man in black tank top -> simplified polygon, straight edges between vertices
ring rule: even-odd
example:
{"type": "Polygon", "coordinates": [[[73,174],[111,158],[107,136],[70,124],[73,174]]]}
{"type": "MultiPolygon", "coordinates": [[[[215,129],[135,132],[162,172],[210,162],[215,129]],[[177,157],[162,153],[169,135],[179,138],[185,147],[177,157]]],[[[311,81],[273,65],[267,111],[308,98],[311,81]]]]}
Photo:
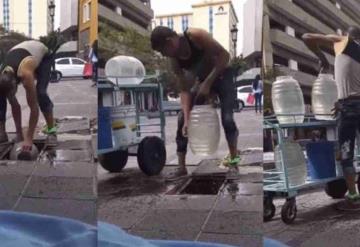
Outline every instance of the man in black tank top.
{"type": "Polygon", "coordinates": [[[48,53],[48,49],[39,41],[32,40],[23,42],[17,45],[8,52],[4,62],[1,67],[0,74],[0,142],[7,142],[7,136],[5,126],[7,106],[7,101],[10,103],[15,124],[17,135],[16,141],[22,141],[22,150],[25,152],[31,151],[35,129],[38,121],[39,113],[39,106],[47,122],[47,128],[45,132],[48,134],[48,143],[52,144],[56,143],[56,139],[53,112],[53,105],[47,93],[47,87],[50,79],[51,67],[53,60],[53,55],[48,53]],[[30,109],[29,127],[27,132],[23,136],[21,122],[21,107],[16,97],[17,85],[22,84],[25,89],[27,102],[30,109]]]}
{"type": "Polygon", "coordinates": [[[179,163],[179,170],[174,174],[174,178],[185,175],[187,175],[186,165],[187,139],[187,130],[191,108],[196,104],[201,104],[208,100],[210,94],[215,94],[219,97],[221,104],[221,118],[229,148],[229,156],[224,160],[224,164],[237,168],[237,165],[240,159],[238,155],[237,146],[238,130],[233,117],[233,111],[236,97],[236,93],[233,78],[233,72],[229,66],[229,53],[207,32],[201,29],[194,28],[188,29],[182,34],[179,35],[171,29],[161,26],[157,26],[153,31],[151,35],[151,44],[153,49],[170,58],[173,70],[177,76],[179,88],[181,92],[180,96],[181,100],[182,111],[179,115],[177,135],[176,138],[179,163]]]}
{"type": "Polygon", "coordinates": [[[349,192],[347,195],[347,199],[344,204],[339,204],[338,209],[351,211],[360,210],[360,195],[356,187],[356,170],[353,163],[354,155],[354,146],[357,131],[360,131],[360,40],[360,28],[356,27],[350,27],[347,32],[347,36],[315,34],[304,34],[303,39],[308,48],[317,55],[321,63],[322,68],[320,73],[331,73],[330,65],[320,48],[325,47],[334,51],[335,55],[335,79],[337,84],[339,101],[335,104],[335,108],[337,119],[339,150],[339,156],[349,192]]]}

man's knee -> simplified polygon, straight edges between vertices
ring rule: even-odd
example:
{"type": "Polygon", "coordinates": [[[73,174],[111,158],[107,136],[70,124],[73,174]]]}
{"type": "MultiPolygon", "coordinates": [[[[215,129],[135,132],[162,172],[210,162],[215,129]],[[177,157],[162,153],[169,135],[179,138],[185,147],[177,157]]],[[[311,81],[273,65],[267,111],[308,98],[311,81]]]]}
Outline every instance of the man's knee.
{"type": "Polygon", "coordinates": [[[47,93],[38,93],[38,100],[39,106],[41,111],[46,113],[51,112],[53,108],[53,104],[50,99],[47,93]]]}
{"type": "Polygon", "coordinates": [[[233,116],[233,114],[232,112],[230,113],[231,112],[222,114],[222,124],[226,133],[230,132],[234,132],[238,130],[237,129],[233,116]]]}

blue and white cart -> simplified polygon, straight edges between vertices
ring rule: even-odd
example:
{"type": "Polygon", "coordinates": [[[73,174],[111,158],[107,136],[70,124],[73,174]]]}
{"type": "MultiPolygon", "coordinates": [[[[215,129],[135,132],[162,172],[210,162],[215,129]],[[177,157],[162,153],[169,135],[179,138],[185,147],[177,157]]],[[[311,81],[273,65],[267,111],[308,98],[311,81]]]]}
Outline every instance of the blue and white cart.
{"type": "MultiPolygon", "coordinates": [[[[284,223],[289,224],[293,223],[297,215],[296,196],[303,191],[311,187],[325,185],[325,191],[331,198],[343,198],[347,191],[347,186],[342,174],[342,170],[338,161],[336,161],[336,176],[331,177],[324,179],[311,179],[309,176],[304,184],[296,186],[290,186],[287,168],[287,166],[282,158],[283,154],[282,153],[281,145],[279,145],[280,149],[280,162],[282,169],[271,168],[264,165],[264,177],[263,181],[264,199],[264,221],[269,221],[275,216],[275,206],[273,202],[274,197],[285,197],[286,201],[281,210],[281,217],[284,223]]],[[[275,116],[264,117],[264,130],[270,131],[277,139],[278,144],[283,144],[288,135],[295,128],[326,128],[327,140],[336,142],[337,133],[336,122],[335,120],[327,121],[320,121],[315,119],[313,115],[306,115],[303,123],[285,124],[279,124],[275,116]]],[[[360,173],[359,158],[359,145],[356,146],[355,151],[354,165],[358,174],[360,173]]],[[[360,179],[358,179],[358,186],[360,190],[360,179]]],[[[336,155],[336,147],[335,149],[335,153],[330,155],[336,155]]],[[[292,115],[295,119],[295,115],[292,115]]],[[[359,143],[358,139],[356,142],[359,143]]]]}
{"type": "MultiPolygon", "coordinates": [[[[157,83],[142,83],[137,85],[131,84],[119,84],[117,77],[114,84],[107,79],[99,79],[98,84],[98,120],[99,124],[98,143],[98,159],[103,168],[111,172],[120,172],[126,164],[128,160],[128,156],[137,156],[139,168],[146,174],[150,176],[159,174],[165,165],[166,160],[165,137],[165,117],[163,109],[163,90],[161,85],[153,76],[157,83]],[[156,106],[151,113],[159,117],[157,122],[151,121],[149,124],[148,117],[149,112],[141,109],[144,102],[144,95],[150,95],[156,99],[156,106]],[[119,99],[126,94],[130,103],[126,104],[119,99]]],[[[148,76],[144,79],[151,79],[148,76]]]]}

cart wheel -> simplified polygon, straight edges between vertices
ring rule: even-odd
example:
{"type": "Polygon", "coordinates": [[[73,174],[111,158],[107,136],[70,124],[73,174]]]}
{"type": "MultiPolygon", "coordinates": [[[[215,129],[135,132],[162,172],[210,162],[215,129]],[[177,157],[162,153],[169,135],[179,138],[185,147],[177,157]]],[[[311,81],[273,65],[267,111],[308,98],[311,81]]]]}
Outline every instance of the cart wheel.
{"type": "Polygon", "coordinates": [[[344,197],[348,189],[346,183],[347,182],[343,179],[339,179],[339,180],[332,181],[327,183],[325,189],[326,194],[334,199],[340,199],[344,197]]]}
{"type": "Polygon", "coordinates": [[[119,150],[111,152],[104,154],[98,155],[98,158],[99,162],[104,169],[110,172],[119,172],[123,169],[127,162],[128,158],[128,152],[126,151],[119,150]]]}
{"type": "Polygon", "coordinates": [[[288,224],[292,224],[295,219],[297,215],[297,211],[296,202],[295,198],[289,198],[285,203],[282,208],[281,212],[281,216],[284,223],[288,224]]]}
{"type": "Polygon", "coordinates": [[[276,211],[276,208],[273,202],[272,198],[264,198],[264,207],[263,218],[264,222],[270,221],[274,216],[276,211]]]}
{"type": "Polygon", "coordinates": [[[148,176],[157,175],[161,172],[165,164],[166,160],[166,151],[164,141],[158,137],[155,136],[151,137],[146,137],[140,142],[137,155],[137,158],[140,169],[148,176]]]}

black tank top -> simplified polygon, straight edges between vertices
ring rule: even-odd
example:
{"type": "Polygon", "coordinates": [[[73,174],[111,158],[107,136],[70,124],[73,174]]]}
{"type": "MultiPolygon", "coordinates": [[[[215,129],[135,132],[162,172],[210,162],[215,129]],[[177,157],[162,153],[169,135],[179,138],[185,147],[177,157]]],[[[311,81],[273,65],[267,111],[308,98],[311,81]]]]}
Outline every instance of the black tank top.
{"type": "Polygon", "coordinates": [[[5,60],[2,66],[1,67],[1,73],[7,67],[11,67],[14,71],[14,73],[16,77],[17,83],[20,83],[20,77],[19,79],[17,75],[18,73],[18,69],[20,64],[23,60],[25,58],[32,55],[25,49],[18,48],[20,49],[18,49],[10,50],[7,54],[5,58],[5,60]]]}
{"type": "Polygon", "coordinates": [[[185,69],[187,70],[195,67],[202,59],[204,55],[204,51],[196,47],[193,42],[192,42],[188,36],[187,32],[187,28],[184,32],[184,36],[187,40],[190,46],[191,54],[189,58],[187,59],[177,59],[177,60],[179,64],[180,68],[185,69]]]}

